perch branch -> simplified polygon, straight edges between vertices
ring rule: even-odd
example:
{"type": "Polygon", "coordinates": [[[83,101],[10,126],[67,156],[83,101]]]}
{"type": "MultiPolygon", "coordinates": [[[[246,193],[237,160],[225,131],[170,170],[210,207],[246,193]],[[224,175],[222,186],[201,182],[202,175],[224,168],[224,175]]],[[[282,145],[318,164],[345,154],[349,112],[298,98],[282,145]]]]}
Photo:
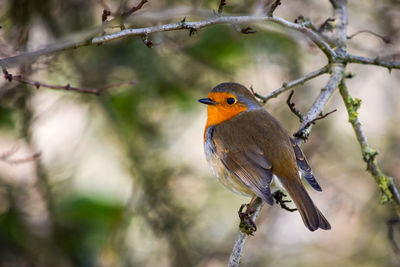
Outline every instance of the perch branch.
{"type": "Polygon", "coordinates": [[[378,152],[369,146],[368,140],[363,130],[360,122],[358,116],[358,109],[360,108],[361,100],[356,98],[352,98],[349,92],[344,80],[341,81],[340,88],[340,92],[348,113],[349,121],[352,126],[360,146],[363,158],[367,165],[367,170],[374,178],[381,192],[381,203],[386,203],[393,200],[397,214],[400,216],[400,196],[395,185],[394,184],[392,179],[383,173],[379,167],[376,159],[378,152]]]}
{"type": "MultiPolygon", "coordinates": [[[[237,238],[231,253],[228,265],[228,267],[235,267],[239,265],[240,260],[245,242],[246,242],[248,235],[239,231],[238,238],[237,238]]],[[[254,221],[257,217],[261,210],[264,204],[263,200],[261,198],[257,197],[253,203],[252,206],[255,210],[254,214],[250,218],[254,221]]]]}

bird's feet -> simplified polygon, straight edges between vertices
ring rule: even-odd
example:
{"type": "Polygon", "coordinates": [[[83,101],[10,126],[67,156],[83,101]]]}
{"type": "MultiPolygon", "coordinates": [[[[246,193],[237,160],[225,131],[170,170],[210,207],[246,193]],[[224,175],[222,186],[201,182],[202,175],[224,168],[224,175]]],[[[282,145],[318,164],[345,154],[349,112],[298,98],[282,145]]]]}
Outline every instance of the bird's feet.
{"type": "Polygon", "coordinates": [[[250,204],[242,204],[238,212],[238,214],[240,219],[240,223],[239,225],[240,231],[248,235],[253,235],[253,234],[257,229],[256,225],[252,218],[251,217],[254,213],[255,211],[250,204]],[[244,207],[247,209],[243,212],[244,207]]]}
{"type": "Polygon", "coordinates": [[[284,203],[289,203],[292,201],[290,200],[285,200],[282,198],[286,197],[286,194],[279,190],[275,192],[272,195],[276,202],[276,204],[280,204],[281,208],[282,208],[288,211],[292,212],[297,211],[297,208],[290,208],[284,203]]]}

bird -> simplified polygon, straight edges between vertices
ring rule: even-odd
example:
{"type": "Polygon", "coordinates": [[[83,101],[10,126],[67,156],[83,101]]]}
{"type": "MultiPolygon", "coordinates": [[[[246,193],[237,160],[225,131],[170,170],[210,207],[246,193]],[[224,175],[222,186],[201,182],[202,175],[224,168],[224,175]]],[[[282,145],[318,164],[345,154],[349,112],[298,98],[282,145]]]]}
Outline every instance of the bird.
{"type": "Polygon", "coordinates": [[[274,204],[273,196],[274,184],[281,184],[293,201],[298,210],[305,225],[311,232],[320,229],[327,230],[332,229],[329,222],[315,205],[306,190],[300,178],[300,172],[313,189],[322,191],[312,172],[311,168],[299,146],[277,119],[264,109],[251,91],[241,84],[230,82],[226,82],[218,85],[212,89],[207,98],[198,99],[199,102],[207,105],[207,120],[204,132],[204,148],[207,161],[213,173],[225,187],[235,193],[253,198],[258,197],[270,205],[274,204]],[[277,183],[272,181],[278,179],[277,183]]]}

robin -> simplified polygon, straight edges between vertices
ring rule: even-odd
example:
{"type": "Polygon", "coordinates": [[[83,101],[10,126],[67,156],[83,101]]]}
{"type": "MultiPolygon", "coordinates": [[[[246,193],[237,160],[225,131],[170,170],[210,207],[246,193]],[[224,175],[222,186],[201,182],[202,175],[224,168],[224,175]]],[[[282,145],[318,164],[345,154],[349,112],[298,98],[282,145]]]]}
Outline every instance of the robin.
{"type": "Polygon", "coordinates": [[[211,169],[225,187],[236,193],[254,198],[257,196],[270,205],[273,205],[273,197],[271,191],[271,182],[277,178],[278,182],[273,184],[281,184],[288,193],[299,211],[305,225],[311,232],[320,228],[326,230],[332,229],[330,224],[313,202],[302,183],[299,174],[299,169],[307,181],[316,191],[323,191],[314,177],[311,169],[301,149],[277,120],[263,108],[251,92],[245,87],[236,83],[222,83],[212,89],[207,98],[198,99],[199,103],[208,104],[207,110],[208,116],[204,134],[204,145],[206,157],[211,169]]]}

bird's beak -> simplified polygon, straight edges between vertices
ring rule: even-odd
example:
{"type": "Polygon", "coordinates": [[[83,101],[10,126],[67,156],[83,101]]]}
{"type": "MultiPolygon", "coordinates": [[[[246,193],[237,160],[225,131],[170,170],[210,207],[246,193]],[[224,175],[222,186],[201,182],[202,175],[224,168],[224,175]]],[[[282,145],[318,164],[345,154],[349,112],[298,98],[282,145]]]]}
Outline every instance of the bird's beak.
{"type": "Polygon", "coordinates": [[[207,98],[203,98],[201,99],[197,100],[201,103],[209,105],[214,105],[217,103],[212,100],[213,99],[207,98]]]}

